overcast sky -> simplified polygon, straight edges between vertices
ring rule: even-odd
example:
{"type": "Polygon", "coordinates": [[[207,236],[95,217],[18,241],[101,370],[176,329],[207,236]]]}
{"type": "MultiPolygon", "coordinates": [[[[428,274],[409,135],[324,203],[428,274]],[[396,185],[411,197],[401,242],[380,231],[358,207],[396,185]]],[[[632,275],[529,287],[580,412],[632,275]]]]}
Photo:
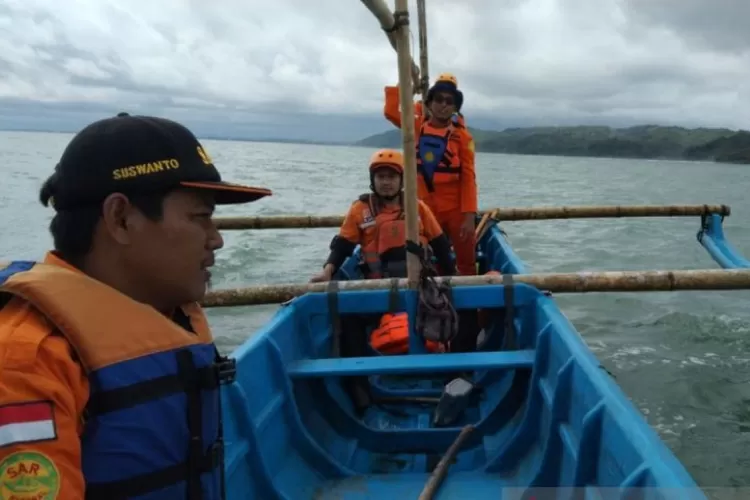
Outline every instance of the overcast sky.
{"type": "MultiPolygon", "coordinates": [[[[397,59],[378,24],[359,0],[60,0],[0,0],[0,128],[77,128],[91,120],[121,111],[166,115],[181,120],[205,133],[351,141],[390,128],[382,116],[383,86],[397,82],[397,59]]],[[[427,0],[430,76],[449,70],[457,75],[465,96],[464,111],[470,124],[486,128],[535,125],[592,124],[627,125],[649,123],[750,128],[750,0],[427,0]]],[[[413,41],[417,42],[415,1],[410,3],[414,25],[413,41]]]]}

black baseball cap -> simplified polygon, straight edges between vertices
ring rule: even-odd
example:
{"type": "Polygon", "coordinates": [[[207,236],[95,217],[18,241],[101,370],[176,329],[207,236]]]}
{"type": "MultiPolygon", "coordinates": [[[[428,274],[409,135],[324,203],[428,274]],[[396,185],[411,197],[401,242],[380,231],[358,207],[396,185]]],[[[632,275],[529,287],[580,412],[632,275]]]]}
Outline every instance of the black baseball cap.
{"type": "Polygon", "coordinates": [[[50,181],[51,202],[57,211],[100,202],[113,193],[137,195],[183,187],[213,191],[216,204],[234,204],[251,202],[272,194],[268,189],[224,182],[208,154],[192,132],[179,123],[163,118],[148,116],[138,116],[121,113],[116,116],[91,123],[79,132],[66,147],[50,181]]]}

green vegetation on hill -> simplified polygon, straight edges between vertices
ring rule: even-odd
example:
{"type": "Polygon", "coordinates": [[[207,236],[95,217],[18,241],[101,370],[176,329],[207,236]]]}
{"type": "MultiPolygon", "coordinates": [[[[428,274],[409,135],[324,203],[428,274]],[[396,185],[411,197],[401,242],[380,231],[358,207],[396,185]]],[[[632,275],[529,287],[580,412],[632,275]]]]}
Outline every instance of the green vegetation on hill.
{"type": "MultiPolygon", "coordinates": [[[[602,126],[545,127],[511,128],[500,131],[492,131],[470,128],[475,139],[477,151],[482,152],[518,154],[666,159],[709,160],[724,162],[750,163],[750,132],[707,128],[689,129],[673,126],[642,125],[619,129],[602,126]]],[[[398,128],[357,141],[356,145],[372,147],[400,147],[402,134],[398,128]]]]}
{"type": "Polygon", "coordinates": [[[685,153],[686,158],[698,160],[711,160],[719,162],[738,163],[750,164],[750,132],[744,131],[739,131],[729,136],[717,138],[704,144],[689,148],[685,153]]]}

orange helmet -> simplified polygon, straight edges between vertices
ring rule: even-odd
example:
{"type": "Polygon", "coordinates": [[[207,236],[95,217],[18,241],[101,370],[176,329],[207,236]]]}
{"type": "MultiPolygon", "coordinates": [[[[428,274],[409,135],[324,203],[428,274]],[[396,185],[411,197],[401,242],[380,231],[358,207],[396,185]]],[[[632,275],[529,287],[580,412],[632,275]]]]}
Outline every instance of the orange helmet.
{"type": "Polygon", "coordinates": [[[436,79],[435,83],[442,82],[452,83],[456,88],[458,88],[458,84],[457,79],[452,73],[441,73],[436,79]]]}
{"type": "Polygon", "coordinates": [[[377,169],[383,167],[391,168],[401,175],[404,173],[404,162],[402,153],[400,151],[392,149],[383,149],[374,153],[371,158],[369,168],[370,172],[372,173],[377,169]]]}

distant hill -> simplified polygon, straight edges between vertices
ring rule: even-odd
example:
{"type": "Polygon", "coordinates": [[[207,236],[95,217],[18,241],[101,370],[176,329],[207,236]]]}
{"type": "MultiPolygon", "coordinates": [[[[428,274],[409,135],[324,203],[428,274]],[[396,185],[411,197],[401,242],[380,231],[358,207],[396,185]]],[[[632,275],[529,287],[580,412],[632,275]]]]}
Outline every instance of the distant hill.
{"type": "MultiPolygon", "coordinates": [[[[718,128],[704,128],[690,129],[673,126],[641,125],[627,128],[612,128],[604,126],[542,127],[511,128],[500,131],[492,131],[469,128],[475,138],[476,150],[481,152],[519,154],[635,158],[705,160],[745,163],[750,163],[750,132],[718,128]]],[[[401,131],[395,129],[359,140],[355,145],[371,147],[399,147],[401,143],[401,131]]]]}
{"type": "Polygon", "coordinates": [[[686,158],[698,160],[711,160],[719,162],[738,163],[742,163],[746,164],[750,163],[750,132],[744,131],[739,131],[727,137],[721,137],[703,144],[689,148],[685,153],[686,158]]]}

